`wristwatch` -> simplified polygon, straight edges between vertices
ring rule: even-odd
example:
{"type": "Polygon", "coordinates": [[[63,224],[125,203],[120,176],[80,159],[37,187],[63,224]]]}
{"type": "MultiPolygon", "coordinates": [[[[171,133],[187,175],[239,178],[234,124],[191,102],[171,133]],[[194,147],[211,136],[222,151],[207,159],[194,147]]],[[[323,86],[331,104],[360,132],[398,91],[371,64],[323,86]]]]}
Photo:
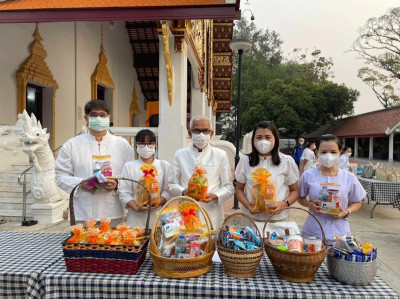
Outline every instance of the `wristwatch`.
{"type": "Polygon", "coordinates": [[[286,199],[283,201],[286,203],[287,207],[290,207],[290,204],[288,200],[286,199]]]}

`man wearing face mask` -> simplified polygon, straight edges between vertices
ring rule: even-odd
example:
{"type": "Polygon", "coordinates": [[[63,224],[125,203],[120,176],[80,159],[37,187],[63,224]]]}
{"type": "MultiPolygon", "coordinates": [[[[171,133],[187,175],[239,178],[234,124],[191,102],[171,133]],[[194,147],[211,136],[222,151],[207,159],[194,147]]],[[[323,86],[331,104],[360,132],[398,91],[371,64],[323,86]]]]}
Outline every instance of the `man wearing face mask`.
{"type": "MultiPolygon", "coordinates": [[[[134,159],[132,150],[128,142],[124,138],[112,135],[108,131],[110,124],[110,110],[108,106],[104,101],[98,100],[92,100],[85,105],[85,119],[87,124],[88,130],[87,134],[77,136],[67,141],[62,147],[57,157],[55,168],[57,185],[66,192],[70,193],[74,187],[84,180],[92,177],[99,172],[108,176],[117,176],[121,174],[124,164],[134,159]]],[[[124,208],[118,198],[118,182],[115,180],[108,180],[105,188],[94,193],[83,191],[89,191],[90,186],[86,182],[80,184],[80,189],[74,198],[74,206],[75,216],[77,223],[82,223],[92,217],[98,221],[103,217],[111,218],[111,226],[113,227],[122,222],[125,212],[124,208]]]]}
{"type": "Polygon", "coordinates": [[[210,146],[208,141],[213,137],[213,133],[210,120],[204,116],[196,116],[191,119],[190,124],[189,136],[193,141],[193,145],[189,147],[178,150],[175,154],[169,171],[168,180],[168,191],[173,197],[186,195],[189,180],[193,173],[197,164],[201,166],[207,171],[206,175],[209,183],[207,196],[207,202],[201,202],[209,213],[214,226],[217,228],[223,224],[224,217],[222,204],[232,196],[233,196],[234,190],[231,171],[227,155],[225,151],[210,146]]]}
{"type": "Polygon", "coordinates": [[[303,154],[305,148],[304,145],[304,139],[302,138],[301,137],[298,141],[298,143],[294,148],[292,152],[292,156],[296,163],[298,167],[300,166],[301,158],[303,154]]]}

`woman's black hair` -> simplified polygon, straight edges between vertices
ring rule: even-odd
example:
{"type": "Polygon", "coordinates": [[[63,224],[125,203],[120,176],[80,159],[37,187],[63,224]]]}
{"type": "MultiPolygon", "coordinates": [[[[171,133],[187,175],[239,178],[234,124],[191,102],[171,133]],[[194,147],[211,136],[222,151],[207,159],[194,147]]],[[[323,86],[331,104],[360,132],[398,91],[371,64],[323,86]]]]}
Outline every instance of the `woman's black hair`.
{"type": "Polygon", "coordinates": [[[254,143],[255,135],[257,129],[269,129],[272,133],[275,139],[275,143],[273,148],[272,151],[272,161],[274,165],[279,165],[281,161],[279,155],[279,135],[278,131],[275,126],[272,122],[264,121],[260,121],[255,127],[253,131],[251,142],[252,144],[252,152],[248,155],[249,157],[249,163],[251,167],[254,167],[258,165],[260,160],[259,155],[259,153],[255,147],[254,143]]]}
{"type": "Polygon", "coordinates": [[[319,147],[322,142],[326,142],[333,141],[337,143],[339,151],[341,151],[343,146],[341,140],[337,137],[335,135],[329,134],[324,134],[326,135],[322,135],[319,140],[317,145],[317,149],[319,149],[319,147]]]}
{"type": "Polygon", "coordinates": [[[305,148],[310,148],[312,144],[316,144],[315,143],[314,141],[310,141],[306,143],[305,148]]]}
{"type": "Polygon", "coordinates": [[[349,146],[344,146],[342,150],[343,155],[348,149],[353,149],[349,146]]]}
{"type": "Polygon", "coordinates": [[[146,129],[139,131],[135,137],[135,142],[157,142],[155,134],[150,130],[146,129]]]}

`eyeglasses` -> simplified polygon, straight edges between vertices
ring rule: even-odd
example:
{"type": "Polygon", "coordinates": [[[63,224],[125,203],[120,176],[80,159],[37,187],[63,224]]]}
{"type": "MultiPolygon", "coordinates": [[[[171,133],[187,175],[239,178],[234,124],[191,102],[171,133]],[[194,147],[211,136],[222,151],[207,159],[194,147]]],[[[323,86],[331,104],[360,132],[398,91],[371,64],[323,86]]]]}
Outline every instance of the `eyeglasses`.
{"type": "Polygon", "coordinates": [[[203,133],[204,135],[208,135],[213,131],[209,129],[204,129],[202,130],[198,129],[194,129],[190,131],[194,134],[198,134],[203,133]]]}
{"type": "Polygon", "coordinates": [[[100,113],[92,112],[94,113],[89,113],[89,117],[93,117],[95,118],[97,117],[104,118],[108,117],[108,114],[106,112],[100,113]]]}
{"type": "Polygon", "coordinates": [[[145,143],[147,142],[138,142],[136,143],[137,147],[142,148],[143,148],[147,145],[150,148],[154,148],[156,144],[155,142],[145,143]]]}

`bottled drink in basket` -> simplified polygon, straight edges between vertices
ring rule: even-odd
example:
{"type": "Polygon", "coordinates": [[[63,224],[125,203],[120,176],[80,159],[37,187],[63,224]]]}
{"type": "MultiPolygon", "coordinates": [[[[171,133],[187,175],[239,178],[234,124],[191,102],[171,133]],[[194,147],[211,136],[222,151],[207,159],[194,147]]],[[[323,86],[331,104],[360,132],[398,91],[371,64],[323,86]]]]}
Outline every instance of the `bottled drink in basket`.
{"type": "Polygon", "coordinates": [[[178,258],[183,257],[185,253],[186,247],[187,242],[184,234],[181,234],[176,241],[175,250],[175,256],[178,258]]]}

